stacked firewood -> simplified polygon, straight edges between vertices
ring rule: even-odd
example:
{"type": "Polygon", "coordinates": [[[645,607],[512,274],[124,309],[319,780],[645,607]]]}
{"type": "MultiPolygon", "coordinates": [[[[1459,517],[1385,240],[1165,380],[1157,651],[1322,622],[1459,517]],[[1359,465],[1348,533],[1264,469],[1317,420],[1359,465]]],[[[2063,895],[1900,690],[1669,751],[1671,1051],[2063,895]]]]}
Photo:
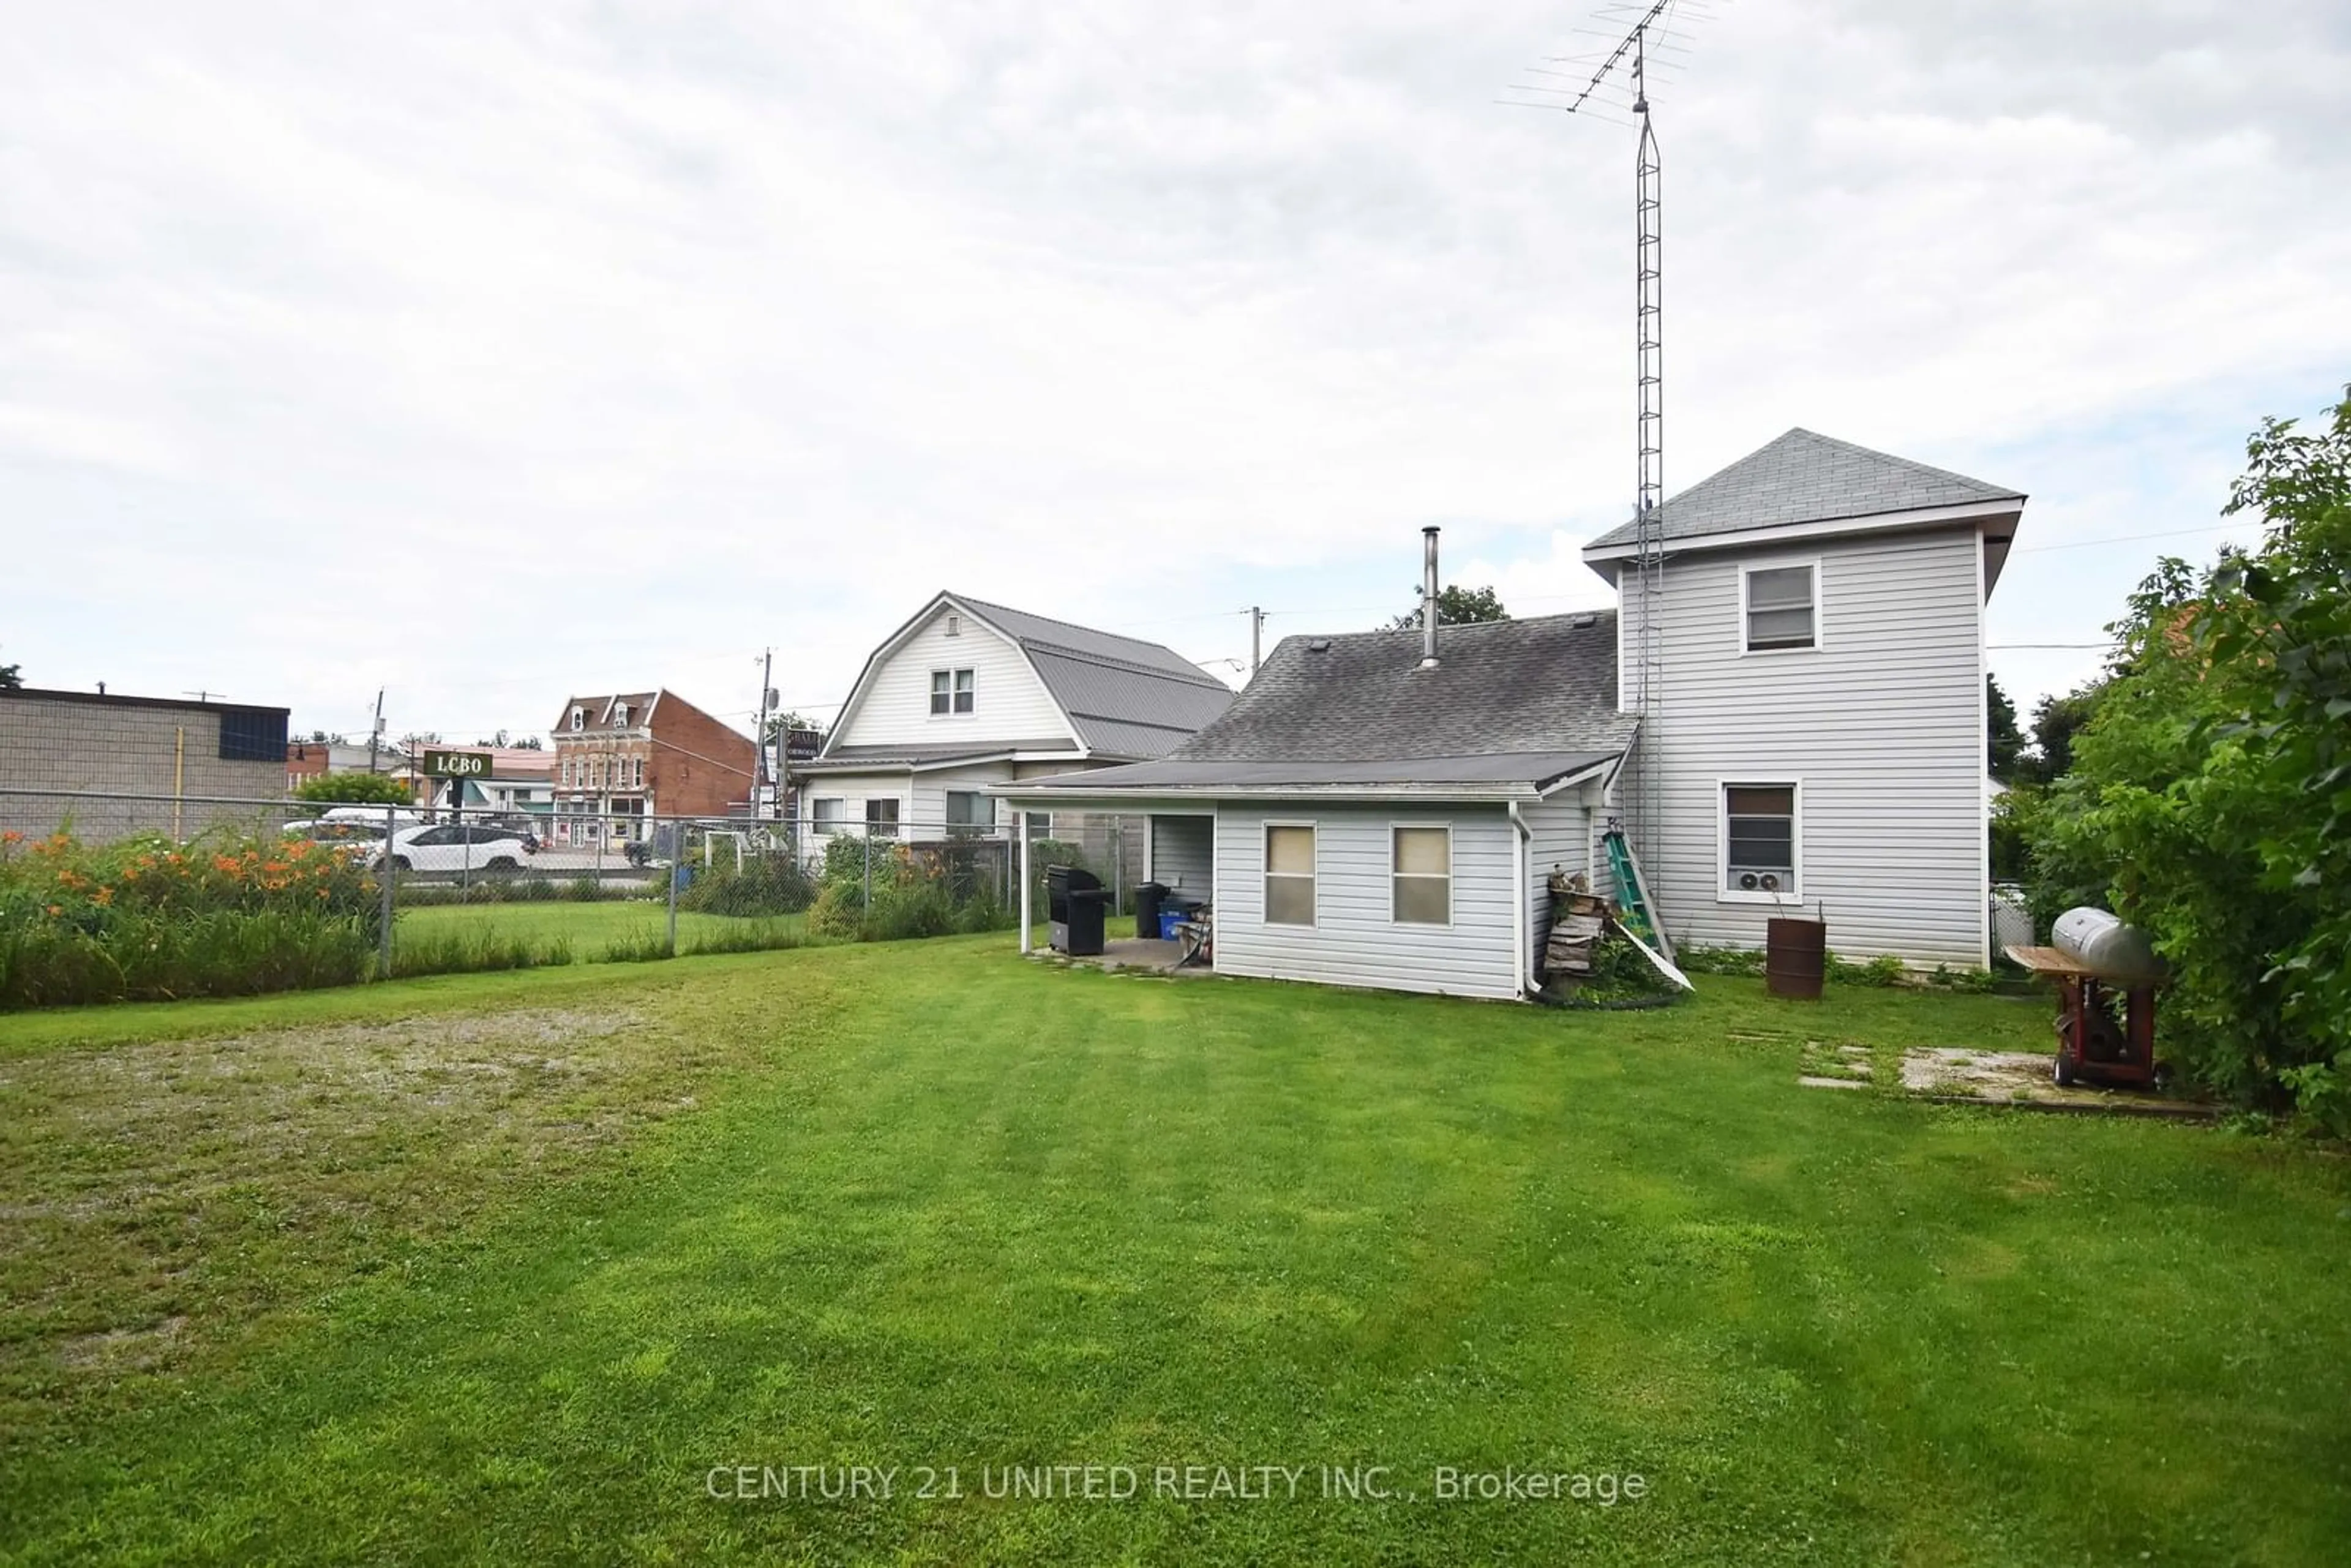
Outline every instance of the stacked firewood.
{"type": "Polygon", "coordinates": [[[1543,967],[1545,976],[1583,977],[1592,973],[1593,948],[1609,921],[1607,900],[1591,893],[1586,876],[1580,873],[1569,874],[1555,871],[1548,880],[1553,918],[1545,951],[1543,967]]]}

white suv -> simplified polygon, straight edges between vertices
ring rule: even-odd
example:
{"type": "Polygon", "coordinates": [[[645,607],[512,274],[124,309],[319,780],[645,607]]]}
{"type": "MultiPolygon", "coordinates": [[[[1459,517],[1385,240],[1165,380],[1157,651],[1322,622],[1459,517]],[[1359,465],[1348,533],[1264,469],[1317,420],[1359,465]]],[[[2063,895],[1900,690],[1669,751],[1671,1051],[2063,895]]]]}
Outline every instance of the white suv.
{"type": "MultiPolygon", "coordinates": [[[[518,872],[534,847],[518,830],[479,823],[430,824],[402,829],[393,835],[388,847],[390,862],[397,871],[436,872],[478,871],[495,873],[518,872]]],[[[378,848],[369,855],[370,867],[380,867],[388,856],[385,848],[378,848]]]]}

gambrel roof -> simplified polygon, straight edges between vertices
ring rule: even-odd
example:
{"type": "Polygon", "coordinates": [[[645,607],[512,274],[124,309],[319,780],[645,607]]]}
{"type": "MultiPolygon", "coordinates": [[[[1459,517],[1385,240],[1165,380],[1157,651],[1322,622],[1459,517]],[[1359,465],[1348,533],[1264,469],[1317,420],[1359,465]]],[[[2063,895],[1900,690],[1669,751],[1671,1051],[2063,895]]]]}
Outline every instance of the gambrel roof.
{"type": "MultiPolygon", "coordinates": [[[[2017,491],[1794,427],[1769,444],[1667,500],[1659,508],[1662,538],[1667,544],[1773,528],[1949,508],[2014,509],[2026,498],[2017,491]]],[[[1586,552],[1612,550],[1635,543],[1636,524],[1629,520],[1590,542],[1586,552]]]]}
{"type": "MultiPolygon", "coordinates": [[[[1221,715],[1233,700],[1232,689],[1165,645],[1098,630],[944,591],[871,654],[832,733],[844,733],[848,715],[862,695],[882,662],[901,642],[944,608],[952,608],[988,626],[1018,647],[1089,754],[1142,759],[1163,756],[1221,715]]],[[[1067,741],[1044,739],[1017,743],[982,742],[958,748],[827,747],[821,763],[846,762],[857,752],[868,762],[922,762],[938,758],[892,755],[898,752],[939,750],[943,757],[961,752],[1067,748],[1067,741]]]]}

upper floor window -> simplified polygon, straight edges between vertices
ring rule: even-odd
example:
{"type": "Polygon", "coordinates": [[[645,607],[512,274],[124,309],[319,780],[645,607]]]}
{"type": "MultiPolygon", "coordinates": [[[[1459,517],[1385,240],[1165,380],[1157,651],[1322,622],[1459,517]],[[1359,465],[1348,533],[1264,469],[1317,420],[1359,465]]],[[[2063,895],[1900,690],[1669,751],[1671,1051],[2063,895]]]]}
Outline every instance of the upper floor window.
{"type": "Polygon", "coordinates": [[[624,728],[628,727],[630,716],[630,706],[625,703],[615,704],[613,714],[613,724],[615,728],[624,728]]]}
{"type": "Polygon", "coordinates": [[[1808,649],[1819,646],[1818,566],[1812,563],[1795,566],[1747,568],[1741,573],[1743,647],[1747,651],[1808,649]]]}
{"type": "Polygon", "coordinates": [[[585,722],[584,708],[575,705],[569,712],[569,727],[573,732],[583,730],[585,722]]]}
{"type": "Polygon", "coordinates": [[[969,714],[975,712],[976,673],[971,668],[931,671],[930,713],[934,715],[969,714]]]}
{"type": "Polygon", "coordinates": [[[632,759],[632,769],[633,787],[641,789],[644,786],[644,759],[641,757],[632,759]]]}

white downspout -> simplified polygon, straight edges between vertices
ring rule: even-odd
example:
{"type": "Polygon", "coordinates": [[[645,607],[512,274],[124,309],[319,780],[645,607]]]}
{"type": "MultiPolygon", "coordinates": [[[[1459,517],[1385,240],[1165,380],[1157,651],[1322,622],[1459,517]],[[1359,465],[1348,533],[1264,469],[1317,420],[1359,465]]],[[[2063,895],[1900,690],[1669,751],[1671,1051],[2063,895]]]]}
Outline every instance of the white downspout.
{"type": "Polygon", "coordinates": [[[1524,821],[1517,800],[1507,801],[1507,812],[1515,831],[1513,862],[1513,930],[1514,977],[1517,994],[1522,998],[1530,992],[1528,910],[1528,862],[1531,836],[1531,830],[1524,821]]]}

